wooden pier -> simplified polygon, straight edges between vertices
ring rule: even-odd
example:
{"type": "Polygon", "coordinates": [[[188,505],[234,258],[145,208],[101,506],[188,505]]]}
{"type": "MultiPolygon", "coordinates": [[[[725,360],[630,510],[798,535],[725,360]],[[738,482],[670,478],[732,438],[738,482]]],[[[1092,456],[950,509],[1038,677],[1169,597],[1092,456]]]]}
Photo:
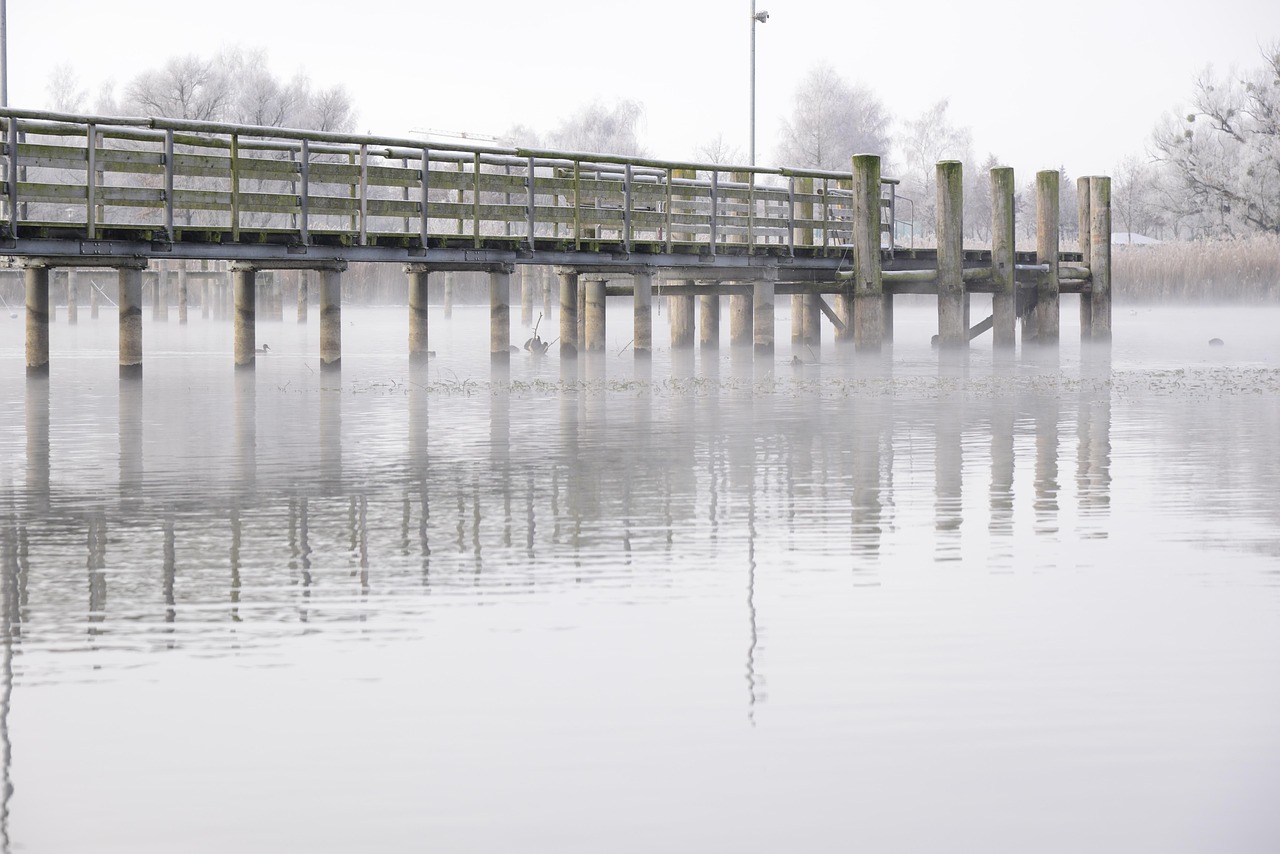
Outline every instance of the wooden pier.
{"type": "Polygon", "coordinates": [[[893,245],[897,181],[882,176],[879,157],[858,154],[847,173],[800,169],[731,167],[587,153],[477,146],[168,119],[92,116],[3,109],[4,176],[0,252],[25,276],[27,371],[34,376],[49,372],[50,272],[80,270],[109,268],[119,276],[120,374],[142,372],[142,276],[151,265],[177,275],[179,322],[186,320],[186,289],[213,261],[230,264],[235,366],[254,366],[258,275],[274,271],[313,271],[319,280],[321,364],[332,370],[341,362],[341,277],[350,262],[399,263],[407,275],[408,357],[419,362],[430,353],[426,306],[430,275],[479,270],[490,275],[491,354],[496,363],[510,359],[511,277],[518,268],[554,267],[560,286],[560,358],[603,347],[605,297],[626,294],[634,299],[634,353],[642,358],[652,352],[652,305],[656,282],[672,300],[672,347],[695,347],[695,317],[700,314],[703,348],[719,345],[719,294],[730,294],[730,343],[769,356],[774,346],[777,296],[793,296],[793,340],[817,341],[822,316],[834,326],[836,340],[873,353],[892,343],[893,296],[912,292],[937,296],[939,349],[967,348],[972,337],[991,328],[995,348],[1015,347],[1017,318],[1023,319],[1023,340],[1051,346],[1057,342],[1061,294],[1080,294],[1082,337],[1100,342],[1110,339],[1110,185],[1108,177],[1080,178],[1078,212],[1082,251],[1067,254],[1058,247],[1058,171],[1037,173],[1037,250],[1023,253],[1014,250],[1014,177],[1011,169],[992,169],[992,249],[966,250],[962,243],[962,165],[953,161],[938,163],[937,249],[913,250],[893,245]],[[967,296],[992,293],[993,316],[971,326],[967,296]]]}

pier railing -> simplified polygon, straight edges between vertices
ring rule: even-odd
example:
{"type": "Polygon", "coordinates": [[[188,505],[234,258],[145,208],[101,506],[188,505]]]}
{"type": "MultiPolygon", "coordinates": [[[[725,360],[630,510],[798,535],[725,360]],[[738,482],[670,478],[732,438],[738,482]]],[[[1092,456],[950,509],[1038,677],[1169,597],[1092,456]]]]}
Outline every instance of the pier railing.
{"type": "MultiPolygon", "coordinates": [[[[843,253],[851,247],[853,200],[851,174],[813,170],[726,166],[576,152],[485,146],[168,119],[91,116],[0,109],[3,125],[3,229],[6,236],[142,239],[166,242],[354,246],[546,249],[654,253],[820,255],[843,253]]],[[[892,251],[896,180],[881,181],[882,247],[892,251]]]]}

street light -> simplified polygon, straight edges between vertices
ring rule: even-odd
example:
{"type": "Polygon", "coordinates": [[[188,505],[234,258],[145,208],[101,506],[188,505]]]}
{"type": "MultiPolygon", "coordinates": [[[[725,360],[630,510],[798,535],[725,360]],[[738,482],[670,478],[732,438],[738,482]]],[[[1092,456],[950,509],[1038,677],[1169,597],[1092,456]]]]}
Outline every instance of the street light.
{"type": "Polygon", "coordinates": [[[766,11],[756,12],[756,0],[752,0],[751,7],[750,67],[750,120],[749,151],[750,165],[754,166],[756,162],[755,153],[755,85],[756,23],[766,23],[770,14],[766,11]]]}

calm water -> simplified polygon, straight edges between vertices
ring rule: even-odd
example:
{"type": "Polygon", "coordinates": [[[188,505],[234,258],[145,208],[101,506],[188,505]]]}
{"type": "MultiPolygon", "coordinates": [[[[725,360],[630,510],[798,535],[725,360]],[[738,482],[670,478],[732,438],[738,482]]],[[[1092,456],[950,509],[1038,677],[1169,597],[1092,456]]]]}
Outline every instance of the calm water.
{"type": "Polygon", "coordinates": [[[24,381],[22,319],[0,318],[0,573],[3,579],[3,840],[11,852],[283,851],[840,852],[1275,852],[1280,844],[1280,350],[1280,310],[1118,308],[1112,356],[1081,353],[1067,303],[1061,353],[995,364],[982,337],[964,366],[940,366],[928,346],[932,305],[900,306],[894,355],[884,364],[843,364],[830,344],[792,368],[783,304],[775,362],[657,353],[647,371],[633,365],[627,309],[611,306],[610,353],[562,376],[559,360],[515,356],[509,378],[489,376],[486,309],[433,317],[431,366],[409,372],[404,308],[345,308],[341,376],[318,373],[318,324],[261,323],[257,340],[273,347],[250,378],[232,371],[228,323],[146,323],[144,383],[117,381],[115,318],[54,326],[50,381],[24,381]]]}

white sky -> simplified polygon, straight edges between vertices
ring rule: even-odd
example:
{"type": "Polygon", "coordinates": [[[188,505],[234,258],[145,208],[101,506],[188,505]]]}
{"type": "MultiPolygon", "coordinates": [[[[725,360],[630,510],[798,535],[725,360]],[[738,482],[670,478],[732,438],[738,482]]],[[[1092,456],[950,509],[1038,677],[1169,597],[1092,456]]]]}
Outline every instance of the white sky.
{"type": "MultiPolygon", "coordinates": [[[[165,3],[154,0],[8,0],[10,105],[44,108],[52,69],[69,62],[92,94],[105,79],[123,83],[171,55],[193,52],[208,55],[227,44],[267,48],[274,72],[286,78],[303,69],[317,86],[345,83],[359,109],[359,130],[395,136],[426,128],[499,135],[517,122],[547,132],[564,116],[593,99],[634,98],[646,106],[645,146],[653,157],[684,158],[718,135],[747,152],[750,0],[648,0],[642,3],[575,0],[365,3],[318,0],[223,0],[210,4],[165,3]]],[[[1259,46],[1280,38],[1280,2],[1273,0],[1170,1],[1082,0],[1053,7],[1030,0],[924,0],[872,3],[843,0],[757,0],[772,17],[757,29],[757,146],[759,163],[771,165],[781,117],[787,116],[796,84],[816,61],[827,60],[844,78],[871,86],[898,119],[913,117],[939,98],[950,99],[952,120],[972,129],[977,157],[992,151],[1028,181],[1033,170],[1064,165],[1070,175],[1109,173],[1126,154],[1141,154],[1158,117],[1187,100],[1194,75],[1209,63],[1221,70],[1259,65],[1259,46]]]]}

